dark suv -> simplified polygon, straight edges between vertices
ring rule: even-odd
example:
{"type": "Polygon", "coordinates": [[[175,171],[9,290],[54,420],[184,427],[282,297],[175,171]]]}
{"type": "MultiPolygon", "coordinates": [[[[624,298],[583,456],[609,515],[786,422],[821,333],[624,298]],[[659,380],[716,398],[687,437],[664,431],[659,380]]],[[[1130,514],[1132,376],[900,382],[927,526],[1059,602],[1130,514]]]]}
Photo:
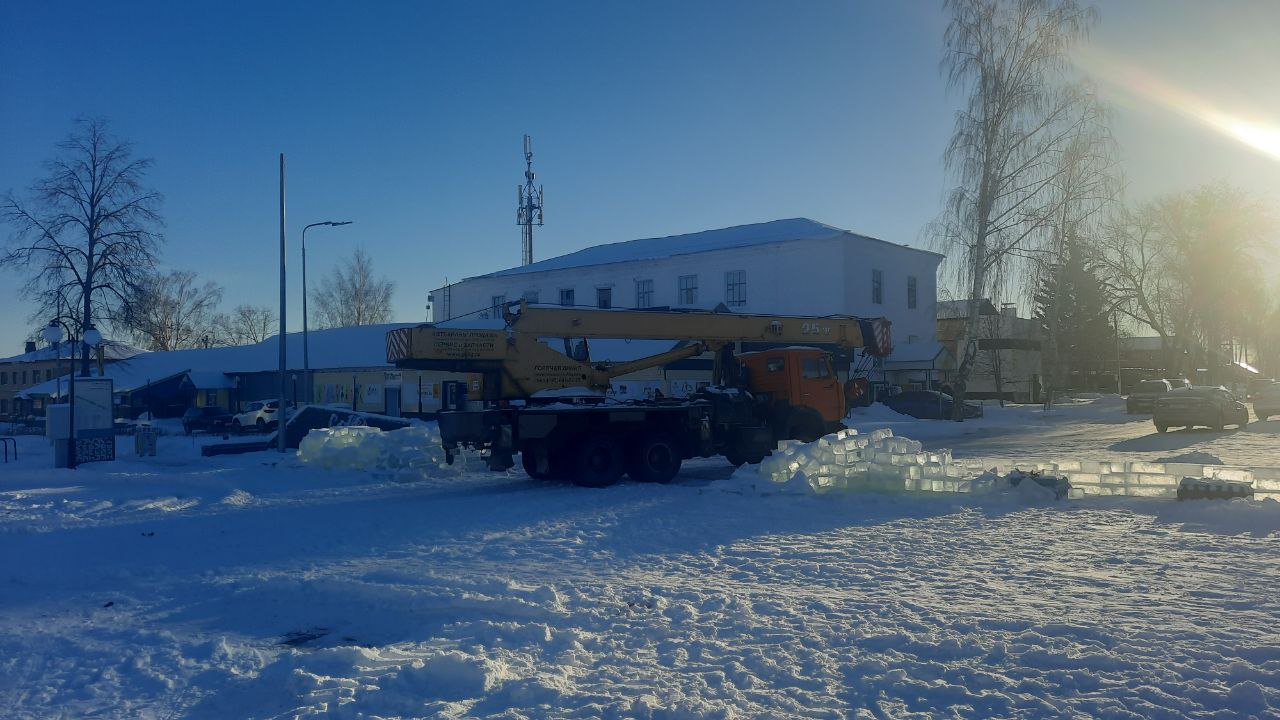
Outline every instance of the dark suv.
{"type": "Polygon", "coordinates": [[[1152,413],[1156,400],[1169,392],[1173,389],[1169,380],[1144,380],[1139,382],[1126,399],[1126,412],[1130,414],[1141,414],[1152,413]]]}
{"type": "Polygon", "coordinates": [[[1164,433],[1169,427],[1184,427],[1206,426],[1221,431],[1229,423],[1243,429],[1249,422],[1248,408],[1223,387],[1200,386],[1173,390],[1156,400],[1153,412],[1153,422],[1158,432],[1164,433]]]}
{"type": "Polygon", "coordinates": [[[226,409],[210,406],[194,407],[187,409],[182,418],[183,427],[186,435],[198,431],[214,432],[227,430],[231,426],[232,416],[226,409]]]}

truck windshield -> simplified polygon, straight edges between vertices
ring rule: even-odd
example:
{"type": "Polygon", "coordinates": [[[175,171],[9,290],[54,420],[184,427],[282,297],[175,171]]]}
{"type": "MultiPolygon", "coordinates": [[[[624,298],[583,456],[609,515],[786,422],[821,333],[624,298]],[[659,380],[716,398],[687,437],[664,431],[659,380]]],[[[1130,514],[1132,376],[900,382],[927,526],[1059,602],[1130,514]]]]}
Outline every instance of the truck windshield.
{"type": "Polygon", "coordinates": [[[818,379],[830,377],[830,372],[828,364],[824,358],[811,358],[802,358],[801,370],[803,379],[818,379]]]}

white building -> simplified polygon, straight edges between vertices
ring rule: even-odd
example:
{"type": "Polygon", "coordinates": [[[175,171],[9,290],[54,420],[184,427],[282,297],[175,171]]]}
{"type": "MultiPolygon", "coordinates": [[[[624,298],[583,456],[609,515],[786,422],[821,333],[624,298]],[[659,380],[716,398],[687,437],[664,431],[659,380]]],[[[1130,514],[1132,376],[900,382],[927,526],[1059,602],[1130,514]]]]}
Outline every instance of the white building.
{"type": "Polygon", "coordinates": [[[891,320],[896,353],[888,359],[896,366],[910,365],[919,358],[934,358],[940,348],[936,342],[936,274],[942,255],[884,241],[805,219],[788,219],[668,237],[635,240],[594,246],[569,254],[460,281],[430,294],[436,321],[468,317],[488,317],[502,302],[525,298],[533,302],[566,305],[637,308],[664,307],[712,309],[722,304],[734,312],[769,314],[883,316],[891,320]]]}

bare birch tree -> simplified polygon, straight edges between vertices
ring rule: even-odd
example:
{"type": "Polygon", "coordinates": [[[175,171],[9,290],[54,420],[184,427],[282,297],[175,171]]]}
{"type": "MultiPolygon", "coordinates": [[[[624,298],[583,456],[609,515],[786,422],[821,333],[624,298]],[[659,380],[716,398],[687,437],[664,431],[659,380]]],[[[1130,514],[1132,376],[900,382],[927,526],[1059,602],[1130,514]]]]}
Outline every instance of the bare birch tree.
{"type": "MultiPolygon", "coordinates": [[[[143,180],[153,161],[133,157],[133,145],[112,135],[104,119],[80,119],[71,135],[57,146],[60,155],[46,163],[47,175],[34,183],[26,199],[9,191],[0,202],[0,218],[14,229],[8,247],[0,259],[0,267],[9,267],[27,274],[20,293],[37,305],[31,321],[41,323],[68,307],[69,323],[81,337],[85,328],[96,320],[108,320],[121,314],[155,266],[157,247],[161,241],[160,194],[144,187],[143,180]]],[[[82,346],[81,373],[88,375],[90,359],[87,346],[82,346]]]]}
{"type": "Polygon", "coordinates": [[[389,322],[391,315],[391,303],[394,287],[393,283],[384,277],[375,277],[371,258],[363,248],[357,248],[350,259],[345,261],[323,280],[312,296],[314,311],[313,319],[317,327],[325,328],[375,324],[389,322]]]}
{"type": "Polygon", "coordinates": [[[128,303],[129,311],[122,321],[132,331],[136,343],[152,351],[168,351],[210,346],[216,344],[215,312],[223,294],[223,289],[211,280],[200,285],[196,273],[189,271],[173,271],[166,274],[153,275],[136,297],[128,303]]]}
{"type": "Polygon", "coordinates": [[[266,340],[278,326],[276,313],[267,307],[258,307],[246,304],[242,304],[235,307],[230,313],[220,314],[216,317],[214,323],[217,333],[219,344],[232,345],[240,345],[255,344],[266,340]]]}
{"type": "MultiPolygon", "coordinates": [[[[1009,281],[1019,262],[1031,259],[1054,209],[1053,184],[1063,170],[1057,156],[1091,117],[1083,89],[1064,83],[1069,45],[1083,37],[1096,18],[1094,11],[1071,0],[946,0],[951,19],[945,34],[946,53],[943,64],[950,86],[968,94],[963,108],[958,112],[952,138],[946,152],[946,164],[957,180],[942,226],[942,238],[956,263],[957,280],[967,289],[969,304],[967,341],[952,386],[959,399],[963,399],[977,352],[980,301],[1009,281]]],[[[955,402],[956,419],[960,419],[963,403],[955,402]]]]}
{"type": "MultiPolygon", "coordinates": [[[[1120,188],[1114,143],[1106,124],[1105,112],[1090,89],[1082,86],[1080,113],[1074,126],[1074,133],[1057,153],[1057,161],[1048,190],[1051,213],[1045,223],[1046,244],[1042,252],[1035,253],[1034,271],[1030,276],[1032,291],[1040,287],[1062,288],[1065,274],[1073,263],[1089,256],[1088,243],[1098,234],[1102,219],[1118,198],[1120,188]]],[[[1051,408],[1055,392],[1063,385],[1065,366],[1061,344],[1061,322],[1064,311],[1062,304],[1068,294],[1055,292],[1046,296],[1043,308],[1044,340],[1042,354],[1045,408],[1051,408]]]]}

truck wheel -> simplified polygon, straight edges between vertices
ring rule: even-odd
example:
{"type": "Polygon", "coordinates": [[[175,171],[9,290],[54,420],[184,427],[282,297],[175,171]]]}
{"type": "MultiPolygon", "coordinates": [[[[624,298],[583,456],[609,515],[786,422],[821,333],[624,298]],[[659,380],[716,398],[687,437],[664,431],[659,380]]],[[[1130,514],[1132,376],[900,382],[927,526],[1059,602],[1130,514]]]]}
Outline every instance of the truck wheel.
{"type": "Polygon", "coordinates": [[[595,434],[586,436],[577,449],[573,481],[577,485],[589,487],[604,487],[616,484],[623,472],[624,468],[622,447],[614,438],[603,434],[595,434]]]}
{"type": "Polygon", "coordinates": [[[557,474],[545,447],[538,448],[527,448],[520,453],[522,465],[525,471],[531,478],[539,480],[553,479],[557,474]],[[538,468],[540,458],[542,462],[542,469],[538,468]]]}
{"type": "Polygon", "coordinates": [[[666,433],[653,433],[643,437],[634,447],[628,468],[628,472],[633,479],[642,482],[669,483],[679,471],[682,463],[681,451],[674,439],[666,433]]]}
{"type": "Polygon", "coordinates": [[[814,411],[796,413],[789,425],[788,438],[796,439],[806,443],[815,441],[824,435],[824,423],[821,417],[814,411]]]}

